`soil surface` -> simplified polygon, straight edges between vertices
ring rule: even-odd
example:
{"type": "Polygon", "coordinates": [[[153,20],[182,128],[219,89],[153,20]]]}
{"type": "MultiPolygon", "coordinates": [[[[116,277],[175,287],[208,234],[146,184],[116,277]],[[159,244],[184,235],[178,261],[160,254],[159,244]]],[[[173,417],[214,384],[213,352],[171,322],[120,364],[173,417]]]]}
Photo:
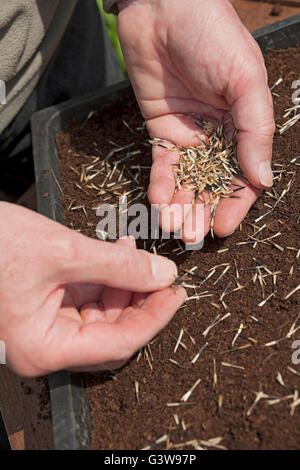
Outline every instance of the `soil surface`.
{"type": "MultiPolygon", "coordinates": [[[[281,135],[277,130],[274,142],[273,167],[275,179],[273,188],[265,192],[253,206],[238,231],[226,239],[212,239],[210,235],[206,237],[204,249],[186,253],[174,240],[160,247],[162,242],[157,241],[155,246],[158,253],[167,255],[178,264],[180,275],[186,277],[187,290],[190,297],[200,294],[200,299],[187,301],[164,330],[120,371],[86,375],[86,386],[92,414],[92,449],[140,449],[150,446],[160,449],[214,448],[220,446],[229,449],[296,449],[300,447],[300,406],[296,406],[300,387],[300,367],[292,363],[293,341],[300,339],[300,330],[293,332],[299,325],[299,291],[288,296],[299,284],[299,160],[290,162],[300,154],[300,121],[281,135]],[[196,386],[186,401],[180,400],[197,382],[196,386]],[[186,271],[195,267],[194,276],[187,276],[186,271]],[[181,332],[183,338],[175,351],[175,347],[181,332]],[[205,330],[215,321],[215,325],[204,335],[205,330]]],[[[64,191],[65,220],[67,225],[95,239],[98,220],[94,208],[103,201],[117,203],[118,196],[131,191],[128,200],[145,201],[152,153],[136,102],[108,106],[96,113],[85,123],[71,123],[66,131],[57,135],[64,191]],[[111,153],[105,164],[100,162],[111,153]],[[102,183],[105,190],[98,188],[102,183]],[[88,181],[87,175],[94,177],[88,181]]],[[[291,108],[292,82],[300,78],[299,48],[270,54],[266,59],[270,87],[282,76],[283,82],[273,89],[276,123],[280,126],[290,118],[283,118],[286,109],[291,108]]],[[[146,243],[146,249],[153,249],[151,241],[146,243]]],[[[139,241],[137,246],[144,247],[144,242],[139,241]]]]}
{"type": "Polygon", "coordinates": [[[238,14],[241,20],[250,32],[251,31],[255,30],[300,13],[300,1],[296,0],[292,6],[287,6],[285,0],[271,1],[265,2],[261,0],[231,0],[231,2],[238,14]]]}

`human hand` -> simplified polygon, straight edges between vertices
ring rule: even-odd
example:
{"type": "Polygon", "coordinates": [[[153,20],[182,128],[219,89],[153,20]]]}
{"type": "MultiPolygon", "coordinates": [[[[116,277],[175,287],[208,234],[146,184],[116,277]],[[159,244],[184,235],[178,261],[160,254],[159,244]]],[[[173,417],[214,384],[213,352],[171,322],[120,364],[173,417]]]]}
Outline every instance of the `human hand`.
{"type": "MultiPolygon", "coordinates": [[[[151,136],[162,138],[180,145],[200,145],[193,118],[181,115],[196,113],[217,124],[226,113],[231,113],[233,123],[238,132],[238,162],[249,183],[237,180],[245,189],[239,192],[240,199],[223,199],[219,204],[215,215],[214,232],[221,237],[231,234],[243,219],[259,194],[259,190],[272,185],[271,159],[274,124],[272,98],[267,82],[267,75],[261,51],[255,41],[243,25],[229,2],[224,0],[120,0],[119,4],[119,34],[124,56],[137,99],[151,136]]],[[[195,196],[193,191],[175,191],[174,165],[179,159],[178,152],[169,152],[156,145],[153,149],[153,162],[148,194],[151,203],[160,205],[164,221],[173,209],[175,219],[162,227],[166,230],[178,230],[183,224],[183,241],[192,243],[198,241],[185,225],[187,218],[195,215],[196,208],[191,205],[195,196]],[[190,213],[186,212],[184,221],[182,208],[183,204],[190,204],[190,213]]],[[[210,229],[210,207],[206,206],[204,212],[204,235],[210,229]]]]}
{"type": "Polygon", "coordinates": [[[8,366],[20,375],[29,377],[43,375],[60,369],[83,370],[96,370],[117,368],[124,364],[137,350],[149,342],[169,321],[185,299],[185,290],[168,288],[177,273],[175,264],[165,258],[135,249],[135,242],[132,238],[121,239],[115,244],[90,239],[42,216],[21,207],[1,202],[0,207],[1,228],[0,240],[0,339],[5,342],[8,366]]]}

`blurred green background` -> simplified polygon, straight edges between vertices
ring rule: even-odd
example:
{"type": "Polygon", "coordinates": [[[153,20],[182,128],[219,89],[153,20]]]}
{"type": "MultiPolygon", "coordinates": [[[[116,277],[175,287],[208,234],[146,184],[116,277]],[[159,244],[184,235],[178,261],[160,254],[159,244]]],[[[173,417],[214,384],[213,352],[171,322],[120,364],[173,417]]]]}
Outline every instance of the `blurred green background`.
{"type": "Polygon", "coordinates": [[[102,16],[105,22],[109,36],[115,49],[117,56],[118,59],[123,70],[126,75],[127,71],[122,52],[118,37],[117,28],[117,17],[114,15],[110,15],[105,13],[103,9],[103,7],[102,0],[97,0],[97,3],[102,16]]]}

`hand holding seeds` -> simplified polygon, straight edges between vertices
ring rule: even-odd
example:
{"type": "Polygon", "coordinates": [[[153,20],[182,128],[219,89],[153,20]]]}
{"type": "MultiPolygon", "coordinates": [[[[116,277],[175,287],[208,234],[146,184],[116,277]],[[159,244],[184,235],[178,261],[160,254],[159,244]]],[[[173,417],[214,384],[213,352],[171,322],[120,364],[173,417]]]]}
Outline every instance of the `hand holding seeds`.
{"type": "MultiPolygon", "coordinates": [[[[174,172],[180,161],[182,151],[201,146],[213,155],[210,140],[206,142],[207,134],[201,125],[201,119],[218,127],[223,126],[224,136],[230,143],[233,130],[237,129],[237,158],[240,171],[246,179],[242,179],[237,172],[231,190],[240,186],[245,186],[235,197],[221,199],[219,204],[206,204],[204,211],[204,235],[210,230],[212,219],[214,231],[218,236],[226,236],[232,233],[245,216],[261,190],[272,185],[271,157],[274,126],[272,99],[267,84],[267,76],[262,55],[256,43],[240,21],[229,1],[225,0],[181,0],[152,0],[134,1],[122,0],[119,4],[119,33],[126,62],[139,104],[152,138],[160,138],[170,143],[163,142],[153,147],[153,163],[149,191],[150,203],[160,205],[162,216],[161,226],[166,230],[176,230],[183,227],[183,241],[188,242],[198,242],[188,230],[187,219],[196,216],[196,204],[203,204],[203,198],[199,199],[193,175],[179,187],[174,172]],[[164,224],[165,216],[173,211],[173,220],[164,224]],[[181,207],[186,204],[191,206],[190,213],[184,212],[181,207]],[[179,151],[169,151],[176,145],[179,151]]],[[[211,191],[212,186],[208,180],[206,190],[211,191]]]]}
{"type": "Polygon", "coordinates": [[[118,368],[130,358],[132,354],[150,341],[170,320],[185,298],[185,289],[166,288],[175,280],[177,272],[175,264],[160,256],[156,256],[136,249],[134,240],[130,238],[122,239],[115,244],[90,239],[44,217],[19,206],[0,202],[0,214],[3,230],[0,235],[0,300],[0,339],[6,343],[7,363],[18,374],[24,376],[39,376],[61,369],[84,370],[97,370],[118,368]]]}

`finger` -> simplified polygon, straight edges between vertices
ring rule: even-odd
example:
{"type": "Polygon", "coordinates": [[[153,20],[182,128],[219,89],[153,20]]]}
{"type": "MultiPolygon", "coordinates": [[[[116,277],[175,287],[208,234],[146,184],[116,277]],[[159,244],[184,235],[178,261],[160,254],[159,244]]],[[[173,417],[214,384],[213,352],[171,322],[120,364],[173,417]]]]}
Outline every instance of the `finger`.
{"type": "Polygon", "coordinates": [[[263,73],[259,71],[253,77],[251,76],[237,87],[232,108],[232,115],[235,126],[238,130],[238,158],[240,166],[245,175],[251,184],[260,189],[272,186],[272,176],[271,165],[273,136],[275,127],[274,120],[273,106],[271,93],[268,87],[263,73]]]}
{"type": "Polygon", "coordinates": [[[177,275],[177,267],[173,262],[161,256],[153,255],[141,250],[135,250],[130,247],[91,239],[82,235],[66,229],[59,238],[54,240],[49,248],[53,254],[51,259],[53,283],[65,284],[81,282],[96,283],[125,290],[136,292],[150,292],[164,288],[171,284],[177,275]]]}
{"type": "Polygon", "coordinates": [[[134,293],[132,299],[132,306],[135,308],[141,308],[143,305],[147,297],[152,294],[146,293],[134,293]]]}
{"type": "Polygon", "coordinates": [[[160,225],[162,229],[166,232],[174,232],[178,230],[182,227],[184,220],[192,210],[192,203],[195,195],[194,191],[184,191],[184,189],[175,193],[171,201],[170,205],[162,209],[160,213],[160,225]]]}
{"type": "MultiPolygon", "coordinates": [[[[174,289],[170,288],[162,291],[155,292],[147,297],[142,308],[135,309],[131,307],[127,308],[119,321],[113,324],[95,323],[76,327],[77,331],[74,331],[74,322],[72,329],[70,326],[66,330],[66,322],[62,326],[64,329],[64,340],[55,363],[51,364],[51,369],[78,368],[90,368],[91,366],[110,363],[116,361],[123,361],[127,360],[138,350],[149,342],[160,330],[166,326],[185,299],[187,294],[183,288],[174,289]]],[[[58,323],[55,329],[52,330],[52,334],[62,338],[62,331],[56,331],[62,327],[58,323]]]]}
{"type": "Polygon", "coordinates": [[[84,305],[88,303],[94,302],[98,302],[101,297],[102,292],[105,287],[99,284],[83,283],[77,283],[75,284],[71,284],[66,287],[66,291],[72,299],[74,306],[79,309],[84,305]]]}
{"type": "Polygon", "coordinates": [[[187,244],[193,245],[197,245],[204,240],[204,238],[210,229],[210,221],[211,209],[210,205],[204,205],[198,198],[196,203],[193,207],[191,212],[185,220],[184,223],[182,235],[182,240],[187,244]]]}
{"type": "MultiPolygon", "coordinates": [[[[175,182],[174,169],[179,160],[179,153],[175,151],[171,151],[156,145],[154,145],[152,151],[153,163],[151,168],[150,181],[148,191],[148,197],[151,204],[156,204],[160,206],[164,204],[170,204],[175,191],[175,182]]],[[[173,148],[173,145],[169,143],[163,143],[163,145],[169,149],[173,148]]]]}
{"type": "Polygon", "coordinates": [[[83,306],[82,307],[80,311],[81,318],[82,320],[85,324],[90,323],[101,322],[105,322],[106,320],[104,308],[100,301],[98,303],[94,302],[88,303],[83,306]]]}
{"type": "MultiPolygon", "coordinates": [[[[222,199],[218,205],[216,212],[214,223],[214,231],[217,236],[222,237],[230,236],[239,225],[245,217],[249,210],[256,200],[259,194],[259,190],[258,190],[249,184],[244,181],[246,180],[237,179],[235,182],[245,188],[233,194],[240,198],[222,199]]],[[[231,189],[238,189],[232,186],[231,189]]]]}
{"type": "Polygon", "coordinates": [[[70,318],[81,322],[81,318],[77,308],[74,302],[74,300],[68,291],[66,289],[65,293],[61,306],[59,310],[58,315],[62,316],[66,318],[70,318]]]}
{"type": "Polygon", "coordinates": [[[119,369],[125,365],[127,361],[128,360],[124,360],[120,361],[113,361],[105,363],[100,363],[96,365],[90,366],[72,367],[68,367],[68,371],[69,370],[73,372],[83,372],[94,373],[102,371],[109,371],[113,372],[119,369]]]}
{"type": "MultiPolygon", "coordinates": [[[[84,312],[88,311],[86,305],[89,304],[97,305],[105,288],[105,286],[99,284],[85,283],[79,283],[75,284],[71,284],[67,286],[66,290],[72,299],[75,305],[78,309],[82,309],[84,306],[84,312]]],[[[132,237],[125,237],[117,241],[119,245],[136,247],[135,241],[132,237]]]]}
{"type": "MultiPolygon", "coordinates": [[[[89,302],[81,308],[81,318],[86,323],[91,323],[99,321],[113,322],[130,303],[132,295],[131,291],[127,291],[103,286],[102,295],[98,297],[97,302],[89,302]]],[[[128,246],[134,249],[136,248],[136,243],[134,238],[128,236],[120,239],[115,243],[121,246],[128,246]]]]}
{"type": "Polygon", "coordinates": [[[135,249],[136,247],[136,242],[134,238],[135,237],[129,236],[125,236],[116,241],[116,245],[123,246],[127,246],[135,249]]]}
{"type": "MultiPolygon", "coordinates": [[[[105,287],[101,298],[101,302],[105,311],[105,317],[108,322],[113,322],[121,314],[124,309],[130,305],[132,297],[132,292],[128,290],[117,289],[110,287],[105,287]]],[[[136,249],[136,244],[135,240],[131,237],[125,237],[115,242],[120,246],[127,246],[136,249]]]]}
{"type": "MultiPolygon", "coordinates": [[[[105,322],[105,321],[111,323],[115,321],[121,315],[122,311],[118,307],[116,314],[114,310],[111,313],[111,310],[106,311],[101,301],[97,303],[91,303],[84,306],[81,310],[81,318],[84,323],[105,322]]],[[[128,291],[129,301],[124,305],[124,309],[131,303],[132,307],[137,308],[141,308],[149,294],[143,293],[132,293],[128,291]]],[[[119,290],[115,289],[115,291],[120,292],[124,292],[119,290]]],[[[107,289],[112,289],[111,287],[107,289]]]]}
{"type": "MultiPolygon", "coordinates": [[[[174,171],[179,160],[179,152],[167,150],[158,146],[153,146],[153,163],[151,171],[150,182],[148,193],[150,203],[159,205],[160,213],[160,225],[163,230],[167,232],[172,232],[181,228],[184,218],[184,205],[189,205],[192,203],[194,191],[179,191],[175,192],[175,173],[174,171]]],[[[171,150],[174,146],[167,142],[162,144],[171,150]]]]}
{"type": "MultiPolygon", "coordinates": [[[[172,149],[174,141],[178,145],[189,146],[196,145],[200,145],[202,141],[203,131],[195,125],[196,119],[191,115],[168,114],[158,118],[147,120],[147,127],[151,136],[161,138],[173,143],[162,142],[162,145],[168,149],[172,149]]],[[[152,165],[148,195],[151,204],[170,204],[175,191],[174,164],[178,163],[179,159],[179,152],[167,150],[160,146],[155,145],[153,148],[153,165],[152,165]]],[[[200,103],[193,102],[192,113],[200,114],[215,122],[219,122],[225,111],[214,110],[211,106],[200,103]]],[[[185,113],[190,112],[186,108],[185,113]]]]}
{"type": "Polygon", "coordinates": [[[125,310],[120,321],[122,328],[124,327],[139,339],[135,347],[136,350],[148,343],[154,336],[168,324],[178,309],[184,302],[186,300],[187,294],[184,288],[180,287],[172,288],[172,287],[162,291],[158,291],[151,294],[145,298],[142,307],[135,309],[133,308],[125,310]]]}

